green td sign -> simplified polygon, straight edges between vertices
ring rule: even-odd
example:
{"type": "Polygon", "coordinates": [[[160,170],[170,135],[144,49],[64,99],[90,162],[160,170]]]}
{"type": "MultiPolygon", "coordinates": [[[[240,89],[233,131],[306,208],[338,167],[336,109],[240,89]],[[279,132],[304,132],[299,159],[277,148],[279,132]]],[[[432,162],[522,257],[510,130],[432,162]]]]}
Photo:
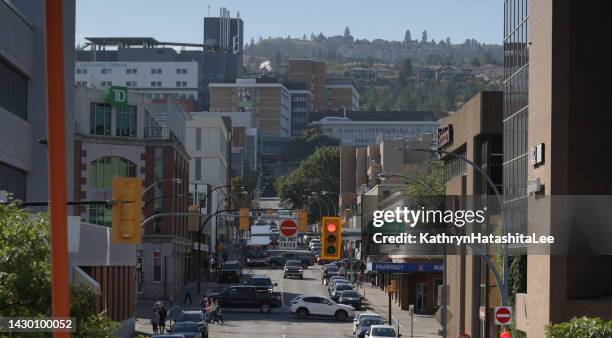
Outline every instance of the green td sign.
{"type": "Polygon", "coordinates": [[[127,104],[127,87],[117,86],[111,86],[107,94],[107,102],[114,106],[118,106],[120,105],[127,104]]]}

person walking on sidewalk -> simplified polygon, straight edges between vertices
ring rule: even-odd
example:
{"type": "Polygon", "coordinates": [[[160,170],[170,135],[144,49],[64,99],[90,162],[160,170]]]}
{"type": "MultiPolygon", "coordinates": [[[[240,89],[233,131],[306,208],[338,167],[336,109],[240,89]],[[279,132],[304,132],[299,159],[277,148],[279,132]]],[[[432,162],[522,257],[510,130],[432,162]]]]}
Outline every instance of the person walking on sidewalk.
{"type": "Polygon", "coordinates": [[[213,298],[212,305],[213,319],[214,323],[219,324],[219,320],[221,321],[221,325],[225,324],[224,323],[223,316],[222,318],[221,308],[217,299],[215,298],[214,300],[213,298]]]}
{"type": "Polygon", "coordinates": [[[189,299],[189,305],[193,304],[192,303],[191,289],[187,286],[185,286],[184,291],[185,296],[184,294],[183,304],[186,304],[187,299],[189,299]]]}
{"type": "Polygon", "coordinates": [[[167,312],[164,305],[162,305],[159,310],[158,312],[159,322],[159,332],[160,334],[164,334],[165,332],[165,323],[167,319],[167,312]]]}
{"type": "Polygon", "coordinates": [[[153,331],[154,334],[158,334],[159,333],[158,329],[159,319],[159,314],[157,309],[155,308],[153,308],[153,312],[151,320],[153,331]]]}

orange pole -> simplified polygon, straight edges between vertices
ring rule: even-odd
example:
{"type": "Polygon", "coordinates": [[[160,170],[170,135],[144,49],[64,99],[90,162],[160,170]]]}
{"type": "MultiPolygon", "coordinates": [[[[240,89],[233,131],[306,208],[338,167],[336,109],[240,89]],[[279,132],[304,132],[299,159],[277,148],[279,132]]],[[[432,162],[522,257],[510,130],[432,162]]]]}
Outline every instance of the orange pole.
{"type": "MultiPolygon", "coordinates": [[[[52,317],[70,317],[68,274],[67,227],[66,159],[65,128],[64,70],[63,37],[62,0],[46,0],[45,19],[46,54],[47,104],[48,169],[50,200],[49,206],[51,226],[51,259],[52,317]]],[[[53,332],[53,338],[70,337],[70,332],[53,332]]]]}

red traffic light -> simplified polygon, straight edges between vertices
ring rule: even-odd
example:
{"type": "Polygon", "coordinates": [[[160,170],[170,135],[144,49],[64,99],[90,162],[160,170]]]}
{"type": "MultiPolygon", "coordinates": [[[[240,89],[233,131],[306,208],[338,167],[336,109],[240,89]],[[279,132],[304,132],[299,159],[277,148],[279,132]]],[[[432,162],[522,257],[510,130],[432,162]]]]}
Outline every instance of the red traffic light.
{"type": "Polygon", "coordinates": [[[337,228],[337,225],[334,223],[329,223],[325,226],[327,227],[327,231],[330,232],[335,232],[337,228]]]}

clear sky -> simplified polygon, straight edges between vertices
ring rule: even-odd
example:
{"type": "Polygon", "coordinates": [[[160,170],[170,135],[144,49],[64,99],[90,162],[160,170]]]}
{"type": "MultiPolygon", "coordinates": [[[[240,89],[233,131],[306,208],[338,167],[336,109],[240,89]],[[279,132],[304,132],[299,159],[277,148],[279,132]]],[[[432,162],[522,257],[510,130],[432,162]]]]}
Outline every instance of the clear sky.
{"type": "Polygon", "coordinates": [[[449,36],[454,43],[463,41],[468,38],[474,38],[482,42],[502,44],[503,0],[258,0],[207,0],[77,0],[76,25],[76,37],[78,44],[84,36],[151,36],[161,41],[190,42],[200,42],[202,38],[202,17],[207,16],[209,5],[211,16],[218,16],[220,7],[227,7],[234,18],[238,10],[245,23],[245,42],[251,38],[287,36],[296,37],[322,32],[327,36],[343,34],[345,26],[349,25],[352,35],[356,38],[402,40],[406,29],[410,29],[413,39],[420,39],[422,30],[427,30],[429,38],[438,41],[449,36]]]}

